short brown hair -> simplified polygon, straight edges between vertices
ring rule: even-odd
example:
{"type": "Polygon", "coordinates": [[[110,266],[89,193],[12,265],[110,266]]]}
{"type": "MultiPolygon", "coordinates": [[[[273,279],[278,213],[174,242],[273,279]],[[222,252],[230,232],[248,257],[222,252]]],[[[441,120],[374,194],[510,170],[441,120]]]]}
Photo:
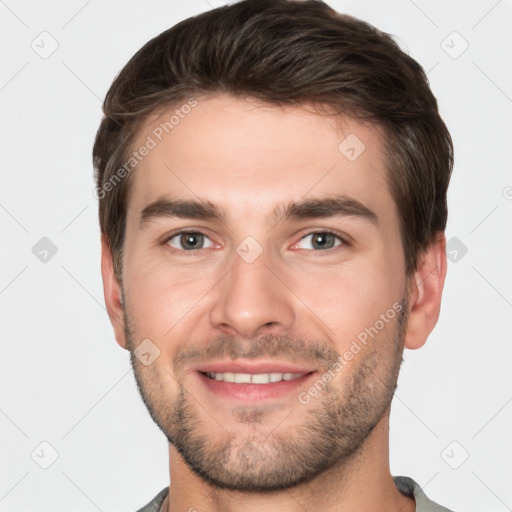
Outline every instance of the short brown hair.
{"type": "Polygon", "coordinates": [[[376,124],[384,129],[389,189],[398,209],[407,276],[415,271],[421,255],[445,228],[447,219],[447,190],[453,166],[453,149],[450,135],[438,112],[437,102],[429,87],[426,75],[419,64],[400,49],[391,36],[362,21],[339,13],[319,0],[245,0],[234,4],[218,8],[184,20],[146,43],[124,67],[109,89],[103,106],[104,116],[96,136],[93,152],[99,208],[100,227],[112,251],[116,276],[121,279],[123,246],[130,175],[121,180],[106,193],[105,184],[110,183],[127,158],[130,147],[145,116],[191,97],[223,92],[240,97],[252,97],[274,105],[300,105],[311,103],[328,106],[332,111],[376,124]]]}

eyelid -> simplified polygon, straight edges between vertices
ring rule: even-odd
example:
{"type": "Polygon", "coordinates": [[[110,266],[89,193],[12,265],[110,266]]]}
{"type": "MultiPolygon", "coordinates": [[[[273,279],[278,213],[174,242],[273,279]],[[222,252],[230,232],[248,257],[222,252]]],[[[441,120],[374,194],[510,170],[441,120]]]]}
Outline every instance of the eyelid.
{"type": "Polygon", "coordinates": [[[182,228],[167,234],[163,238],[160,244],[167,247],[169,251],[186,255],[197,255],[198,252],[206,249],[210,249],[215,247],[210,247],[198,249],[192,249],[188,250],[176,248],[169,245],[169,241],[177,236],[179,236],[190,233],[195,234],[200,234],[209,239],[213,246],[217,245],[207,233],[203,229],[193,228],[182,228]]]}
{"type": "MultiPolygon", "coordinates": [[[[210,239],[213,245],[217,245],[205,231],[203,228],[191,228],[182,228],[165,235],[162,240],[161,244],[166,246],[173,252],[177,252],[182,254],[193,255],[205,249],[212,249],[210,248],[193,249],[187,250],[174,248],[168,244],[169,240],[179,235],[188,234],[186,233],[200,234],[210,239]]],[[[309,252],[325,253],[337,248],[344,246],[351,246],[351,237],[350,237],[335,230],[327,228],[310,229],[312,228],[303,232],[300,236],[299,241],[295,242],[292,247],[293,248],[297,246],[299,242],[310,235],[327,233],[336,236],[342,243],[339,245],[329,249],[324,250],[310,249],[302,249],[309,252]]]]}
{"type": "Polygon", "coordinates": [[[207,233],[204,228],[184,227],[186,228],[179,228],[164,235],[161,240],[162,243],[166,243],[172,238],[178,235],[186,234],[191,233],[197,234],[201,234],[209,238],[211,238],[207,233]]]}
{"type": "Polygon", "coordinates": [[[293,244],[292,248],[296,247],[303,239],[311,235],[318,234],[331,234],[339,239],[342,243],[332,248],[323,250],[311,249],[301,249],[309,252],[326,253],[335,249],[345,246],[351,246],[351,239],[349,236],[332,229],[327,228],[323,228],[313,229],[310,228],[301,235],[299,241],[293,244]]]}

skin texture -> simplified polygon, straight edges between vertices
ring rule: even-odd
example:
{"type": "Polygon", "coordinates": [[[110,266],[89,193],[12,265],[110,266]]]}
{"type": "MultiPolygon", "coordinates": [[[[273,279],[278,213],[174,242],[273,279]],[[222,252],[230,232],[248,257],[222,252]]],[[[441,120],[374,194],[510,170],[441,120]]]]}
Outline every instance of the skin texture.
{"type": "MultiPolygon", "coordinates": [[[[203,98],[140,162],[131,178],[121,285],[115,279],[109,247],[103,238],[102,265],[106,303],[118,343],[131,352],[136,381],[150,414],[169,440],[171,490],[162,510],[302,510],[306,509],[345,510],[414,510],[415,502],[396,491],[389,470],[388,441],[389,407],[396,384],[403,348],[421,347],[437,322],[446,271],[445,239],[442,233],[424,256],[415,274],[407,278],[396,207],[388,191],[381,130],[352,119],[321,115],[308,108],[267,106],[253,100],[216,95],[203,98]],[[211,393],[194,371],[197,364],[221,359],[293,362],[315,371],[314,378],[284,397],[245,404],[211,393]],[[275,220],[274,211],[278,204],[309,199],[323,199],[334,194],[352,197],[377,213],[378,224],[356,216],[275,220]],[[161,198],[210,201],[223,209],[225,220],[157,217],[141,225],[141,213],[151,202],[161,198]],[[340,358],[347,363],[307,404],[297,399],[340,358]],[[352,343],[367,328],[374,325],[385,314],[387,321],[355,356],[345,356],[352,343]],[[185,229],[206,234],[205,245],[194,253],[185,250],[176,231],[185,229]],[[351,133],[365,144],[365,150],[352,162],[337,147],[351,133]],[[148,365],[142,363],[133,351],[147,338],[160,354],[148,365]],[[250,235],[252,251],[262,252],[250,264],[236,249],[250,235]],[[342,238],[327,238],[333,247],[318,248],[311,233],[334,232],[342,238]]],[[[158,124],[168,119],[174,107],[147,119],[133,147],[140,147],[158,124]]]]}

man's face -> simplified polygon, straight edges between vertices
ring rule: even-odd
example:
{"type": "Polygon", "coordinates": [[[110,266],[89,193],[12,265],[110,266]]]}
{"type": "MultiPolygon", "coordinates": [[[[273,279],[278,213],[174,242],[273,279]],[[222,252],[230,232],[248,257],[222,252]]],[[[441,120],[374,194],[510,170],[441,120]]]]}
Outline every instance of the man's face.
{"type": "Polygon", "coordinates": [[[151,117],[140,131],[134,150],[146,143],[149,135],[156,144],[134,170],[128,205],[123,267],[123,291],[126,338],[140,392],[151,414],[168,439],[195,473],[216,486],[251,491],[285,488],[306,481],[353,456],[388,410],[400,366],[406,320],[406,278],[397,211],[388,189],[381,132],[349,118],[326,117],[297,107],[258,106],[255,102],[217,94],[203,99],[168,132],[154,131],[179,105],[160,116],[151,117]],[[147,354],[139,359],[133,352],[144,339],[147,354]]]}

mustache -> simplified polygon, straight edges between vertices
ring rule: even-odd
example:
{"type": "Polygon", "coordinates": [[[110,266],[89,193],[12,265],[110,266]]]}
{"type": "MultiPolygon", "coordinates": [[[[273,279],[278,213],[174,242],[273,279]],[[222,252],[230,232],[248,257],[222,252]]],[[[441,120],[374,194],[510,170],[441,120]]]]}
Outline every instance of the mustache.
{"type": "Polygon", "coordinates": [[[295,338],[284,335],[263,335],[255,339],[250,340],[237,338],[229,335],[223,334],[205,343],[184,346],[177,351],[174,361],[174,369],[177,371],[187,365],[207,362],[212,360],[229,358],[234,359],[240,359],[272,358],[294,362],[312,362],[326,368],[330,367],[337,361],[340,354],[324,341],[318,340],[308,341],[302,338],[295,338]]]}

